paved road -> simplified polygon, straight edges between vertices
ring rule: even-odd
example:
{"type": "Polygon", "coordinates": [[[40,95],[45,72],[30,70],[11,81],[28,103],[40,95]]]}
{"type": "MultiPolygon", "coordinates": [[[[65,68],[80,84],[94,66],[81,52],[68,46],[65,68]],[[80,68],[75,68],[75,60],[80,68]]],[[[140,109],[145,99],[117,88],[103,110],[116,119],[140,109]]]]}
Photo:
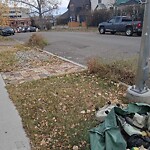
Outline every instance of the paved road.
{"type": "MultiPolygon", "coordinates": [[[[41,34],[47,39],[49,44],[45,49],[46,50],[53,53],[58,55],[69,59],[81,64],[86,65],[86,62],[89,57],[97,56],[107,60],[121,59],[125,59],[131,57],[133,57],[139,53],[140,47],[141,37],[130,37],[119,35],[112,35],[108,34],[104,35],[101,35],[97,32],[42,32],[39,34],[41,34]]],[[[13,37],[16,39],[20,41],[25,41],[29,38],[32,33],[18,33],[13,37]]]]}

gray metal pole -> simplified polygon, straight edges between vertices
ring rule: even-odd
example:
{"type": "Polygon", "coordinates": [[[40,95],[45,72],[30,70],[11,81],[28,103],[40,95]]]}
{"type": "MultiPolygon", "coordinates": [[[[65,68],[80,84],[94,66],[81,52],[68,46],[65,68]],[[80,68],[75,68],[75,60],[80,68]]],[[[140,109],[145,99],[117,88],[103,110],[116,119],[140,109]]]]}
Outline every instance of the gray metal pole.
{"type": "Polygon", "coordinates": [[[144,19],[142,35],[140,51],[139,61],[138,66],[136,78],[136,84],[133,86],[129,86],[128,90],[127,91],[127,95],[126,95],[129,100],[129,102],[139,102],[146,103],[150,104],[150,90],[146,85],[146,81],[148,80],[149,72],[149,59],[150,41],[150,0],[147,0],[145,4],[145,10],[144,19]]]}
{"type": "Polygon", "coordinates": [[[145,4],[145,6],[144,21],[143,26],[142,37],[140,51],[139,61],[138,66],[136,78],[136,83],[134,87],[133,88],[134,91],[140,93],[144,93],[148,91],[148,89],[146,85],[146,81],[148,80],[149,68],[149,58],[150,42],[150,0],[146,0],[148,1],[145,4]]]}

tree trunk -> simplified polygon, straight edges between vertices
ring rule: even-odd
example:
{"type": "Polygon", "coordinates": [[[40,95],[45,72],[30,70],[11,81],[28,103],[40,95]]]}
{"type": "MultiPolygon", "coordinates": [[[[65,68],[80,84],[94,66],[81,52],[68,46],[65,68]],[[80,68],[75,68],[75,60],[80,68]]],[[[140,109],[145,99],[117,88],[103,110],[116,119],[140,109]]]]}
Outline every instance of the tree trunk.
{"type": "Polygon", "coordinates": [[[42,12],[40,5],[39,7],[39,21],[40,29],[43,30],[44,30],[44,24],[42,12]]]}

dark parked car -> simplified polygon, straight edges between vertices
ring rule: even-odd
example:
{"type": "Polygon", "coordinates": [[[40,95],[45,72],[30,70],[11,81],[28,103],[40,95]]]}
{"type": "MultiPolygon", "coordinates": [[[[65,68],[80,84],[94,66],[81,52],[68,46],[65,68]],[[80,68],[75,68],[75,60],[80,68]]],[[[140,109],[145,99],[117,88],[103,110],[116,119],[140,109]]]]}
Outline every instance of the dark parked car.
{"type": "Polygon", "coordinates": [[[36,32],[36,27],[30,26],[27,28],[28,33],[29,32],[36,32]]]}
{"type": "Polygon", "coordinates": [[[0,30],[0,34],[3,36],[14,35],[15,33],[14,29],[10,27],[1,27],[0,30]]]}
{"type": "Polygon", "coordinates": [[[115,17],[114,17],[108,21],[107,22],[103,22],[99,24],[98,29],[100,33],[101,34],[105,34],[105,32],[112,32],[110,33],[115,34],[117,32],[126,32],[124,33],[128,36],[132,36],[134,32],[135,33],[139,36],[141,36],[142,32],[142,22],[140,21],[131,21],[133,20],[129,17],[125,16],[117,16],[115,17]]]}

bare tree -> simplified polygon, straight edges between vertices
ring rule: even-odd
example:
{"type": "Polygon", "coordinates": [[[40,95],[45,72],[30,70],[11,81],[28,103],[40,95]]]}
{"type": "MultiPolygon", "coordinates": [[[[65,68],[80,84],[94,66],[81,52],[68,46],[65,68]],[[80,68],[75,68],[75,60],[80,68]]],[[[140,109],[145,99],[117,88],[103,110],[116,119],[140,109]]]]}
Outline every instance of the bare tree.
{"type": "Polygon", "coordinates": [[[39,20],[41,28],[42,30],[43,28],[43,17],[45,14],[50,12],[54,10],[55,9],[57,9],[59,4],[60,4],[59,0],[10,0],[10,2],[18,3],[19,4],[24,4],[22,5],[27,6],[31,9],[30,10],[29,14],[37,14],[39,16],[39,20]]]}

